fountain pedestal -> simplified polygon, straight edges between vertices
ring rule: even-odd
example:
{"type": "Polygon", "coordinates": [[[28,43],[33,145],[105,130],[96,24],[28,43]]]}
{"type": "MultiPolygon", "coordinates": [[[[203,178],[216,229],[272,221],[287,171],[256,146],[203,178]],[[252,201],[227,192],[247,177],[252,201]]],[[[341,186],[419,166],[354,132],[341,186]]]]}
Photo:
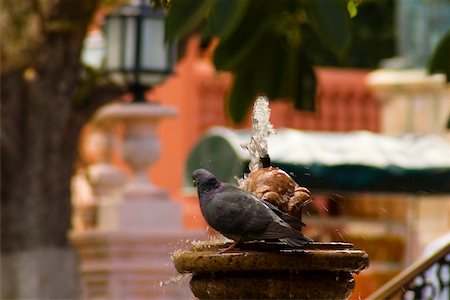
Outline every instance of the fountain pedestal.
{"type": "Polygon", "coordinates": [[[147,174],[149,167],[160,157],[161,147],[156,131],[158,123],[164,118],[176,115],[175,108],[162,105],[143,103],[128,103],[124,104],[114,104],[105,106],[97,113],[96,117],[99,122],[122,126],[123,132],[123,142],[121,146],[122,159],[129,165],[132,170],[131,177],[124,187],[122,199],[116,202],[112,201],[102,201],[99,211],[99,228],[106,230],[127,230],[146,231],[161,227],[172,229],[182,228],[182,221],[181,208],[179,204],[170,200],[167,191],[153,185],[149,179],[147,174]]]}
{"type": "Polygon", "coordinates": [[[205,242],[193,246],[190,250],[175,253],[173,258],[176,269],[181,273],[192,273],[192,278],[190,283],[191,289],[195,296],[201,299],[347,299],[354,289],[354,280],[351,273],[357,273],[369,266],[368,255],[363,250],[353,249],[352,244],[342,243],[312,243],[300,248],[292,249],[282,245],[259,243],[243,244],[238,252],[218,253],[218,248],[224,248],[225,244],[205,242]]]}

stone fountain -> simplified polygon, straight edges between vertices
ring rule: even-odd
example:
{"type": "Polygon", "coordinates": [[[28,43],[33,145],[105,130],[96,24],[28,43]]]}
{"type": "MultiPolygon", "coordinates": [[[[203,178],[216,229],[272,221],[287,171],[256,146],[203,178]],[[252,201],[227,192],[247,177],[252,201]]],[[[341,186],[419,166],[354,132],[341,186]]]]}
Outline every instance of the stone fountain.
{"type": "MultiPolygon", "coordinates": [[[[346,299],[352,294],[355,283],[351,273],[358,273],[369,266],[369,258],[365,251],[353,248],[351,243],[312,243],[294,248],[275,242],[256,241],[240,244],[238,251],[219,253],[218,249],[226,247],[230,242],[218,240],[194,242],[189,250],[175,252],[172,258],[176,268],[181,273],[192,273],[190,284],[191,290],[195,296],[202,299],[346,299]]],[[[311,201],[311,194],[305,187],[301,187],[284,171],[270,166],[268,151],[267,138],[274,130],[269,121],[270,111],[266,97],[258,97],[253,110],[253,126],[251,142],[246,146],[251,156],[250,173],[237,181],[240,187],[275,205],[281,210],[301,219],[302,208],[311,201]]]]}

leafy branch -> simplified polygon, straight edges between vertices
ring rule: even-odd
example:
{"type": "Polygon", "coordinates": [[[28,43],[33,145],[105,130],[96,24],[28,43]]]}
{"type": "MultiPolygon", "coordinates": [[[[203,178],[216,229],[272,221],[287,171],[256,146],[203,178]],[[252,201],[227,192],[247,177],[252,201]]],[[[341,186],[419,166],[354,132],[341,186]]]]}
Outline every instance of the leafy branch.
{"type": "Polygon", "coordinates": [[[358,0],[323,0],[319,1],[301,0],[262,1],[256,0],[206,0],[202,1],[170,0],[169,13],[166,23],[166,39],[173,42],[191,33],[196,29],[203,37],[219,37],[219,43],[214,54],[213,61],[217,70],[228,71],[234,74],[234,82],[225,103],[227,114],[235,122],[239,123],[244,119],[255,97],[262,92],[272,99],[287,99],[292,100],[296,108],[304,110],[315,110],[316,79],[312,64],[312,56],[314,52],[305,41],[313,41],[313,45],[320,45],[338,58],[344,57],[350,43],[350,14],[355,14],[358,0]],[[347,7],[353,2],[352,11],[347,7]]]}

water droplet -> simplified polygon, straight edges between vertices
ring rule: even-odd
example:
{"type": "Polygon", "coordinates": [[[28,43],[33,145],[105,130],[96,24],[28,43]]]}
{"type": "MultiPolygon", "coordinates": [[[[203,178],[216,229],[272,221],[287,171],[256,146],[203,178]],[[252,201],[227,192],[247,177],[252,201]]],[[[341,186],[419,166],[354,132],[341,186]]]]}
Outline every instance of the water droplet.
{"type": "Polygon", "coordinates": [[[339,235],[341,239],[345,241],[345,239],[341,233],[340,233],[338,229],[336,229],[337,234],[339,235]]]}
{"type": "Polygon", "coordinates": [[[179,274],[175,276],[173,276],[167,280],[165,281],[160,281],[159,284],[160,287],[164,287],[162,286],[177,284],[182,282],[185,281],[191,277],[191,274],[187,273],[185,274],[179,274]]]}

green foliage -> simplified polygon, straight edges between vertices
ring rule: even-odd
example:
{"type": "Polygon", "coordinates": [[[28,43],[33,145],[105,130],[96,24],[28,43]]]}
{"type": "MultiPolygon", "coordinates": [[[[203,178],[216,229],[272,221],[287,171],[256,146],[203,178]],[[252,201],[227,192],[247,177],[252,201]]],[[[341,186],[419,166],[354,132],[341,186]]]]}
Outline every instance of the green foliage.
{"type": "Polygon", "coordinates": [[[171,1],[170,13],[168,17],[165,24],[166,28],[166,40],[173,42],[177,38],[179,38],[189,33],[193,30],[196,25],[198,25],[208,12],[213,4],[212,0],[199,1],[181,0],[171,1]]]}
{"type": "Polygon", "coordinates": [[[351,18],[355,17],[357,15],[358,11],[358,9],[357,8],[361,1],[362,0],[348,0],[347,5],[347,9],[349,13],[351,18]]]}
{"type": "Polygon", "coordinates": [[[307,14],[310,18],[308,20],[316,35],[320,38],[322,43],[328,48],[335,52],[339,55],[343,55],[350,45],[350,24],[348,16],[349,16],[344,2],[337,0],[321,0],[319,1],[305,1],[305,6],[307,14]]]}
{"type": "MultiPolygon", "coordinates": [[[[442,73],[446,74],[447,82],[450,82],[450,29],[445,35],[439,42],[430,60],[428,68],[430,73],[442,73]]],[[[450,118],[448,124],[450,127],[450,118]]]]}
{"type": "Polygon", "coordinates": [[[240,23],[246,12],[249,4],[250,0],[233,1],[225,0],[216,0],[214,8],[210,13],[209,26],[210,34],[214,36],[219,36],[225,39],[228,35],[236,30],[236,26],[240,23]]]}
{"type": "Polygon", "coordinates": [[[184,36],[200,26],[204,35],[219,37],[220,41],[214,55],[214,64],[218,70],[229,71],[234,74],[234,83],[225,103],[229,117],[236,122],[242,122],[256,96],[262,92],[272,99],[291,99],[297,109],[314,110],[316,79],[312,67],[313,60],[311,54],[315,51],[310,45],[318,45],[338,60],[342,60],[350,44],[350,15],[347,9],[348,0],[323,0],[319,1],[303,0],[284,0],[272,1],[250,0],[205,0],[201,1],[171,0],[168,18],[166,22],[167,40],[173,41],[184,36]],[[313,44],[304,43],[313,40],[313,44]]]}
{"type": "Polygon", "coordinates": [[[324,47],[317,35],[310,27],[304,26],[302,34],[304,43],[309,46],[304,49],[308,52],[308,56],[315,65],[354,68],[377,68],[381,59],[395,56],[395,43],[394,16],[395,4],[393,0],[364,0],[358,7],[358,12],[357,16],[351,19],[349,23],[351,42],[344,55],[338,56],[328,47],[324,47]]]}
{"type": "Polygon", "coordinates": [[[335,66],[366,68],[374,68],[378,67],[380,60],[386,58],[392,57],[396,55],[396,51],[395,12],[395,0],[364,0],[358,8],[358,15],[350,21],[350,30],[352,38],[352,42],[346,58],[335,66]]]}

